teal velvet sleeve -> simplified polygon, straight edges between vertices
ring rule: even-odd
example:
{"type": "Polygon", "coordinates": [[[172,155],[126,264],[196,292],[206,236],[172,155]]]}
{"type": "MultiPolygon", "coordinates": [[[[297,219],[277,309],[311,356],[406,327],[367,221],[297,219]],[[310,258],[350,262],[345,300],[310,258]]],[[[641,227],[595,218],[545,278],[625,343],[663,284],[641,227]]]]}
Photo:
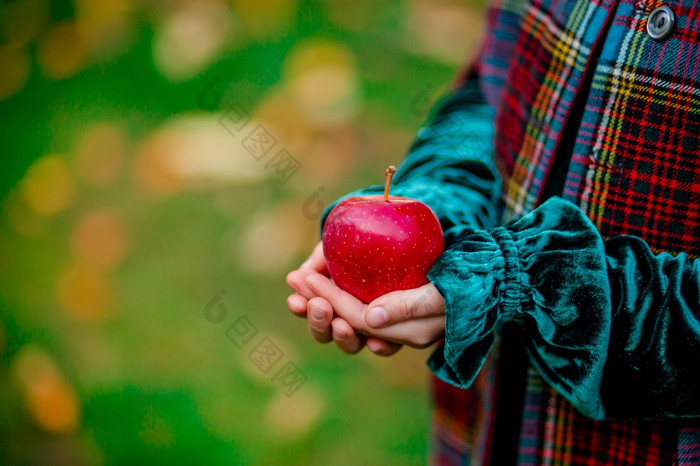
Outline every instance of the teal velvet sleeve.
{"type": "Polygon", "coordinates": [[[644,418],[700,416],[700,279],[700,262],[689,260],[685,253],[674,257],[665,253],[655,255],[641,239],[629,236],[619,236],[604,242],[596,228],[578,207],[559,198],[552,198],[527,216],[492,230],[464,230],[444,253],[430,272],[429,277],[444,296],[446,308],[446,334],[444,343],[431,357],[428,364],[439,377],[458,386],[469,386],[480,368],[493,342],[493,331],[499,322],[516,321],[532,363],[545,379],[584,414],[595,419],[618,417],[644,418]]]}
{"type": "MultiPolygon", "coordinates": [[[[490,228],[495,225],[500,216],[498,209],[501,185],[500,177],[493,160],[493,126],[494,110],[486,104],[475,80],[469,80],[439,105],[424,127],[419,130],[407,155],[394,176],[391,192],[394,195],[410,197],[424,202],[435,212],[445,233],[446,246],[466,227],[490,228]]],[[[345,195],[326,208],[322,216],[321,226],[330,211],[340,200],[352,196],[383,193],[384,185],[377,184],[345,195]]]]}
{"type": "MultiPolygon", "coordinates": [[[[495,229],[501,216],[499,204],[501,181],[493,160],[493,110],[485,102],[474,80],[469,81],[442,103],[419,133],[394,178],[392,193],[421,200],[435,211],[444,229],[446,250],[428,275],[446,300],[446,339],[429,359],[430,368],[442,379],[461,387],[468,387],[478,373],[494,341],[493,332],[500,322],[516,321],[531,361],[545,379],[587,416],[598,419],[620,416],[634,418],[700,416],[700,389],[693,381],[700,376],[699,263],[684,256],[654,255],[640,238],[620,237],[603,242],[597,230],[578,207],[555,197],[524,218],[495,229]]],[[[321,226],[332,207],[346,196],[383,193],[383,185],[375,185],[344,195],[324,211],[321,226]]]]}

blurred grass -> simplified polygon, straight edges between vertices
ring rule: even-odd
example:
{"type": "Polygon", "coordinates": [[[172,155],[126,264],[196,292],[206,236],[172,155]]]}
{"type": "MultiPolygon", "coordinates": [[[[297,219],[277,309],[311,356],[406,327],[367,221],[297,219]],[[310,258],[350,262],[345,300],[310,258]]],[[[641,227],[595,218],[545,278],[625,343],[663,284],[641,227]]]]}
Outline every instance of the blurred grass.
{"type": "MultiPolygon", "coordinates": [[[[438,51],[411,49],[433,33],[429,20],[417,36],[411,22],[428,10],[440,18],[458,11],[478,19],[482,2],[334,1],[263,1],[254,9],[242,2],[208,2],[233,17],[226,39],[205,64],[178,71],[184,64],[159,61],[154,48],[170,20],[191,3],[16,1],[0,5],[4,50],[25,52],[32,65],[18,89],[0,98],[2,152],[0,242],[0,464],[424,464],[430,416],[425,360],[430,352],[405,349],[387,360],[366,354],[350,357],[310,340],[304,324],[286,311],[284,274],[302,261],[317,238],[317,219],[304,217],[301,204],[321,185],[324,205],[351,189],[378,182],[386,164],[398,162],[425,115],[412,104],[421,91],[432,100],[449,85],[458,62],[475,45],[468,40],[450,62],[438,51]],[[334,44],[334,61],[347,50],[351,56],[349,89],[340,102],[349,107],[312,107],[336,118],[332,123],[314,120],[303,112],[310,101],[296,101],[288,67],[291,59],[318,43],[334,44]],[[74,18],[112,18],[128,18],[126,32],[59,78],[54,65],[42,64],[42,32],[74,18]],[[234,102],[263,124],[302,165],[288,183],[280,184],[271,170],[239,149],[215,119],[234,102]],[[288,398],[271,379],[277,368],[264,375],[246,357],[261,337],[267,337],[284,352],[282,361],[295,363],[309,380],[288,398]],[[81,165],[83,151],[94,158],[114,149],[112,139],[90,144],[84,141],[96,125],[106,125],[124,140],[123,154],[117,150],[114,176],[81,165]],[[193,172],[162,173],[161,151],[175,152],[193,141],[211,142],[209,130],[224,142],[189,149],[194,170],[209,170],[204,178],[193,172]],[[34,38],[20,40],[12,27],[11,5],[33,5],[47,17],[34,38]],[[31,189],[31,168],[52,153],[67,167],[67,180],[55,180],[55,170],[31,189]],[[243,315],[259,330],[257,338],[240,350],[226,336],[227,328],[243,315]],[[204,306],[224,288],[225,321],[214,325],[205,318],[204,306]],[[116,242],[125,248],[124,257],[100,258],[116,242]],[[222,98],[202,99],[211,85],[222,98]],[[106,224],[88,222],[96,212],[108,219],[106,224]],[[211,154],[214,168],[196,164],[211,154]],[[237,176],[247,170],[258,174],[248,180],[237,176]],[[55,203],[61,189],[67,189],[64,203],[55,203]],[[41,201],[57,211],[42,214],[41,201]],[[274,19],[286,7],[290,18],[274,19]]],[[[328,93],[347,91],[340,84],[331,83],[328,93]]],[[[468,39],[477,33],[460,29],[451,27],[468,39]]]]}

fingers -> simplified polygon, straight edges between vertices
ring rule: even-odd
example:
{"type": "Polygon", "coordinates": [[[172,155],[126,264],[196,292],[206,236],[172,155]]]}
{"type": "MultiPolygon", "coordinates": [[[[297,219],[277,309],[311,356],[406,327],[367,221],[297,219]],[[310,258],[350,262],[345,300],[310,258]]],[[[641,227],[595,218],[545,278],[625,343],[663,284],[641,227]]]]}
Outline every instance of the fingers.
{"type": "MultiPolygon", "coordinates": [[[[306,317],[308,302],[315,309],[319,309],[324,316],[309,314],[309,330],[315,340],[325,343],[333,339],[341,350],[347,353],[353,354],[363,349],[362,336],[356,333],[348,323],[332,322],[332,309],[329,313],[330,303],[319,297],[309,300],[297,294],[293,294],[287,298],[287,303],[292,313],[300,317],[306,317]]],[[[373,353],[382,356],[391,356],[400,349],[402,345],[377,338],[369,337],[365,343],[373,353]]],[[[337,317],[337,321],[343,320],[337,317]]]]}
{"type": "Polygon", "coordinates": [[[307,299],[316,296],[306,284],[305,281],[308,276],[313,273],[328,275],[327,265],[323,251],[321,242],[318,242],[308,259],[297,269],[289,273],[286,278],[286,283],[299,294],[307,299]]]}
{"type": "Polygon", "coordinates": [[[396,343],[403,344],[416,348],[425,348],[431,345],[444,335],[445,321],[444,316],[437,316],[407,321],[392,325],[382,329],[376,329],[371,332],[372,336],[396,343]]]}
{"type": "Polygon", "coordinates": [[[305,282],[307,277],[310,273],[315,273],[311,269],[305,268],[307,269],[298,269],[288,273],[286,279],[286,283],[300,295],[308,299],[309,299],[317,295],[307,286],[305,282]]]}
{"type": "Polygon", "coordinates": [[[287,305],[291,312],[295,315],[299,317],[306,317],[307,313],[307,306],[308,300],[304,297],[296,293],[291,295],[287,299],[287,305]]]}
{"type": "Polygon", "coordinates": [[[439,292],[431,282],[415,289],[392,292],[378,298],[368,305],[365,315],[366,325],[370,328],[383,328],[403,322],[439,316],[444,316],[444,301],[439,292]]]}
{"type": "MultiPolygon", "coordinates": [[[[389,293],[379,298],[368,306],[340,288],[327,278],[317,273],[311,273],[305,281],[314,293],[326,299],[339,317],[357,332],[369,337],[374,337],[398,344],[406,344],[420,349],[429,346],[444,334],[445,319],[444,314],[444,301],[433,285],[428,285],[411,290],[406,290],[389,293]],[[367,310],[376,307],[384,308],[387,319],[381,328],[371,327],[367,321],[367,310]]],[[[388,353],[389,349],[377,348],[388,353]]]]}
{"type": "Polygon", "coordinates": [[[299,267],[301,269],[308,268],[317,272],[322,273],[327,272],[327,265],[323,251],[323,247],[322,242],[318,242],[314,248],[311,254],[307,260],[299,267]]]}
{"type": "Polygon", "coordinates": [[[287,299],[287,304],[291,312],[300,317],[307,317],[309,331],[315,340],[324,343],[334,340],[340,350],[349,354],[354,354],[360,351],[368,341],[371,352],[383,356],[389,356],[395,353],[401,348],[401,344],[383,340],[379,338],[367,337],[355,331],[351,324],[341,317],[334,318],[334,308],[331,302],[318,295],[332,296],[333,301],[343,307],[346,314],[353,316],[353,320],[359,323],[363,323],[362,314],[358,309],[364,309],[365,305],[341,290],[326,278],[328,272],[321,241],[315,247],[309,258],[297,269],[287,275],[286,281],[297,293],[290,295],[287,299]],[[319,285],[325,294],[319,293],[306,282],[311,275],[316,275],[320,278],[310,280],[310,284],[317,280],[322,280],[319,285]]]}
{"type": "Polygon", "coordinates": [[[445,323],[444,300],[436,288],[430,283],[415,289],[391,292],[366,305],[350,294],[341,289],[327,277],[312,271],[306,278],[304,283],[314,295],[321,299],[327,312],[322,323],[319,323],[312,333],[318,341],[328,341],[332,338],[343,352],[355,353],[365,345],[365,339],[370,337],[370,347],[376,354],[389,355],[397,351],[402,343],[417,348],[424,348],[432,344],[444,335],[445,323]],[[327,332],[328,319],[332,319],[330,336],[327,332]],[[334,311],[337,318],[331,318],[334,311]]]}
{"type": "MultiPolygon", "coordinates": [[[[293,295],[288,298],[288,305],[295,308],[292,312],[301,316],[296,307],[303,301],[306,305],[304,313],[308,318],[308,325],[309,331],[314,339],[319,342],[324,343],[334,340],[339,348],[345,353],[352,354],[359,352],[364,346],[364,337],[356,333],[352,327],[341,318],[333,319],[334,310],[326,299],[319,297],[315,297],[307,301],[299,295],[293,295]]],[[[393,354],[398,349],[394,343],[383,342],[378,347],[378,354],[387,355],[393,354]]]]}
{"type": "Polygon", "coordinates": [[[307,306],[308,327],[311,334],[314,339],[321,343],[325,343],[329,342],[333,339],[332,335],[331,322],[334,314],[333,309],[328,301],[320,297],[316,297],[309,300],[307,306]]]}
{"type": "Polygon", "coordinates": [[[367,329],[367,325],[363,316],[366,305],[353,296],[341,289],[325,276],[317,273],[312,273],[306,279],[305,283],[316,295],[324,297],[331,305],[337,315],[341,317],[354,328],[361,331],[367,329]]]}
{"type": "Polygon", "coordinates": [[[356,333],[354,329],[343,318],[335,318],[332,322],[332,337],[339,349],[344,352],[350,354],[354,354],[360,351],[365,345],[364,337],[356,333]]]}
{"type": "Polygon", "coordinates": [[[366,340],[366,346],[375,354],[382,356],[390,356],[396,353],[403,345],[396,343],[386,341],[378,338],[372,337],[368,337],[366,340]]]}

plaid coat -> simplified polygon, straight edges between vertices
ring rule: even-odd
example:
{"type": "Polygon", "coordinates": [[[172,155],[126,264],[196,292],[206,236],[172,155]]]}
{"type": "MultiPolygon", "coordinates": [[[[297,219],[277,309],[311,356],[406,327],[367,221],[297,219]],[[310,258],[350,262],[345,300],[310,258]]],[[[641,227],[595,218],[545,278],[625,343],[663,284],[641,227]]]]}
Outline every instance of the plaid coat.
{"type": "MultiPolygon", "coordinates": [[[[700,342],[700,235],[700,56],[700,0],[672,0],[667,4],[674,16],[650,24],[671,33],[653,39],[646,23],[661,3],[655,0],[498,0],[490,2],[483,48],[455,91],[421,130],[394,179],[394,194],[421,199],[435,211],[445,230],[446,250],[428,275],[446,300],[446,337],[429,362],[434,374],[433,462],[437,464],[486,464],[700,464],[700,342]]],[[[373,186],[348,195],[379,193],[383,186],[373,186]]]]}
{"type": "MultiPolygon", "coordinates": [[[[485,40],[477,62],[471,67],[469,78],[476,81],[489,106],[495,110],[495,133],[493,155],[502,179],[502,220],[518,217],[539,206],[552,168],[566,150],[570,159],[564,176],[562,197],[579,206],[606,239],[625,234],[641,237],[654,252],[686,253],[693,259],[700,254],[700,33],[700,0],[670,0],[667,4],[676,14],[676,24],[670,36],[660,42],[650,37],[645,26],[651,12],[664,4],[655,0],[542,0],[525,2],[506,0],[489,5],[485,40]]],[[[520,425],[517,459],[522,464],[700,464],[700,421],[672,419],[649,420],[621,419],[597,421],[583,415],[532,368],[528,372],[520,425]]],[[[497,389],[500,365],[498,343],[469,390],[458,389],[435,378],[434,446],[433,461],[438,464],[486,463],[495,458],[494,451],[506,447],[494,433],[495,408],[509,392],[497,389]]]]}

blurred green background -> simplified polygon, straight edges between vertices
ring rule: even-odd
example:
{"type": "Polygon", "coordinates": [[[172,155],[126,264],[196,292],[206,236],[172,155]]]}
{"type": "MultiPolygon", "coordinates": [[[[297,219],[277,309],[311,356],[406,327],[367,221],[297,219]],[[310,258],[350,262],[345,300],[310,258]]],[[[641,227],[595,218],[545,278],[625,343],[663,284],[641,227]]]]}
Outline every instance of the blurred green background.
{"type": "Polygon", "coordinates": [[[473,54],[480,35],[483,0],[221,0],[195,1],[77,0],[73,1],[13,0],[0,5],[0,209],[0,464],[214,464],[424,464],[428,450],[430,411],[426,351],[404,350],[385,360],[364,352],[354,357],[310,340],[304,323],[287,312],[285,274],[305,259],[317,239],[319,210],[345,192],[382,181],[386,165],[400,161],[414,133],[426,117],[431,102],[448,89],[456,70],[473,54]],[[270,344],[275,355],[262,370],[258,344],[270,344]],[[299,371],[292,383],[276,374],[286,366],[299,371]],[[245,138],[258,127],[266,131],[267,143],[245,138]],[[271,162],[284,149],[288,169],[271,162]]]}

